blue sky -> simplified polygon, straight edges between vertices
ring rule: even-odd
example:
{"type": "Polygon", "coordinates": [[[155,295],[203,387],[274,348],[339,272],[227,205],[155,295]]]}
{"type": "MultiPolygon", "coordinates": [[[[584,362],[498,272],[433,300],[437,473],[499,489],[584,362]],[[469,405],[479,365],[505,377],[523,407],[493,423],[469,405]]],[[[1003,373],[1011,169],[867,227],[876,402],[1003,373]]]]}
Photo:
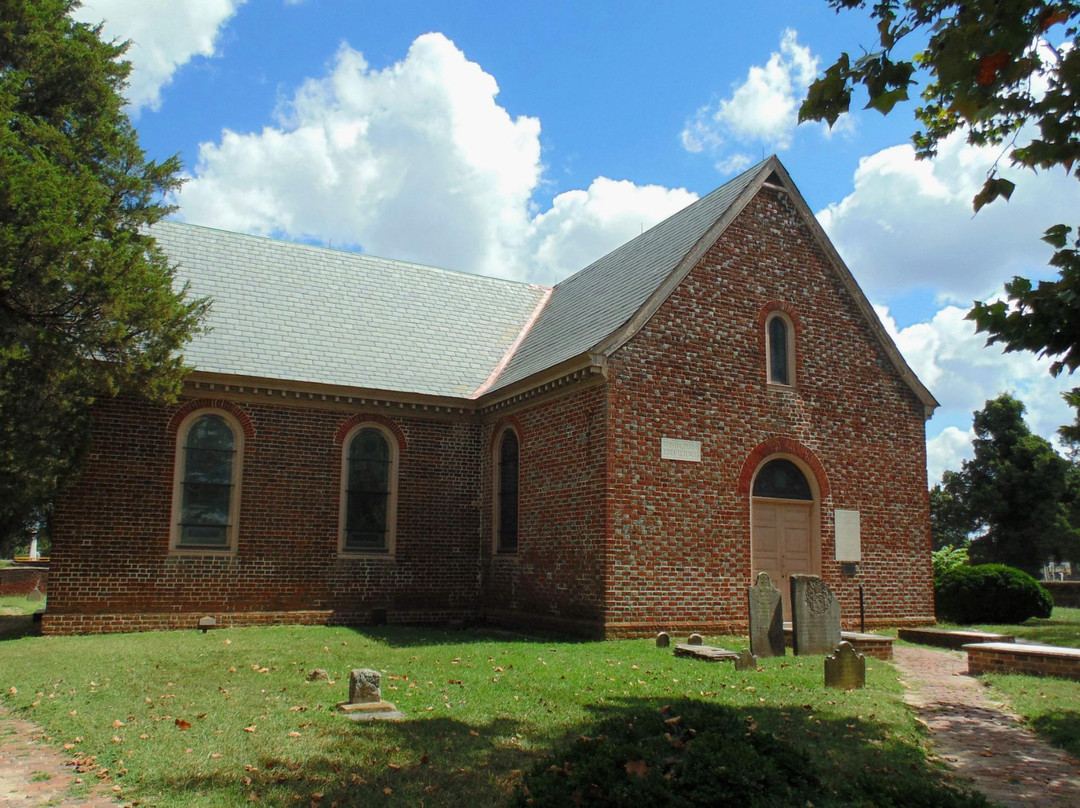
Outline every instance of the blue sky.
{"type": "Polygon", "coordinates": [[[1077,206],[1076,184],[1061,173],[1023,174],[1014,197],[972,216],[970,201],[999,152],[947,141],[933,161],[914,161],[908,139],[915,126],[910,105],[885,118],[873,111],[855,111],[830,131],[818,123],[796,126],[795,114],[808,82],[845,49],[857,54],[874,43],[872,26],[861,14],[835,14],[823,0],[742,3],[688,2],[369,2],[345,0],[86,0],[78,19],[105,23],[106,36],[132,41],[129,110],[149,157],[181,156],[189,181],[178,197],[178,218],[201,224],[364,251],[393,258],[551,284],[729,179],[741,168],[777,152],[915,371],[943,405],[926,427],[931,480],[970,454],[971,412],[1005,389],[1026,401],[1031,427],[1048,437],[1072,416],[1058,396],[1071,380],[1049,378],[1045,361],[986,348],[963,317],[972,300],[993,297],[1013,274],[1045,278],[1047,253],[1037,236],[1077,206]]]}

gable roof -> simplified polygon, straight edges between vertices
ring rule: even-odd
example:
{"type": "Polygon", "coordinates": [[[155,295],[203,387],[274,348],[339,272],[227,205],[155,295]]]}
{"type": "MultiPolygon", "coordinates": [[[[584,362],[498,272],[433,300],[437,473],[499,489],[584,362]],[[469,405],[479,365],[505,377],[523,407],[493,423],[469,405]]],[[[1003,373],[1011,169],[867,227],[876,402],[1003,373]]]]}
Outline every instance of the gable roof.
{"type": "Polygon", "coordinates": [[[150,233],[177,267],[176,280],[190,283],[190,297],[211,297],[213,302],[205,324],[209,330],[197,335],[184,351],[186,363],[199,370],[232,375],[461,398],[468,398],[488,380],[550,290],[540,286],[439,269],[347,252],[217,230],[183,223],[165,221],[155,224],[150,233]]]}
{"type": "Polygon", "coordinates": [[[199,334],[185,352],[185,359],[199,370],[225,374],[466,399],[508,392],[561,363],[610,354],[634,335],[765,184],[779,186],[790,195],[800,215],[896,369],[929,414],[939,404],[911,370],[777,157],[772,156],[551,288],[171,222],[159,222],[151,232],[178,268],[177,281],[190,281],[192,297],[213,297],[207,333],[199,334]]]}

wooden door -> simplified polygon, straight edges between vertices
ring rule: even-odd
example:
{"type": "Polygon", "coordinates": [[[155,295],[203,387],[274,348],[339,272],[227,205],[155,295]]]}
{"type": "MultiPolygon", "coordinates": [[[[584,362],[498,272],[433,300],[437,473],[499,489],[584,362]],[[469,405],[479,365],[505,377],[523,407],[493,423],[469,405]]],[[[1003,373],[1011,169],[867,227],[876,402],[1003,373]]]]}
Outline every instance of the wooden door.
{"type": "Polygon", "coordinates": [[[751,579],[756,578],[757,573],[763,571],[768,573],[773,583],[782,593],[785,619],[790,619],[790,574],[795,573],[814,573],[813,564],[811,518],[813,503],[806,501],[791,501],[754,498],[752,505],[752,570],[751,579]]]}

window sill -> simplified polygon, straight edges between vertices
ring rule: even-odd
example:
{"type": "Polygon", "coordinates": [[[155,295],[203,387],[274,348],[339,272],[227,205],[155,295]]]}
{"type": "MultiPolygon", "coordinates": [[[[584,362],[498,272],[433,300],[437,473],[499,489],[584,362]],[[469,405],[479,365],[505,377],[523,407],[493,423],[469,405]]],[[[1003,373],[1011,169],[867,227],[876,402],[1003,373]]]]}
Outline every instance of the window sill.
{"type": "Polygon", "coordinates": [[[175,556],[225,557],[234,557],[237,552],[235,547],[221,548],[195,547],[189,547],[175,546],[170,548],[170,555],[175,556]]]}
{"type": "Polygon", "coordinates": [[[395,554],[390,551],[358,551],[339,549],[337,554],[339,558],[350,560],[374,560],[395,561],[395,554]]]}

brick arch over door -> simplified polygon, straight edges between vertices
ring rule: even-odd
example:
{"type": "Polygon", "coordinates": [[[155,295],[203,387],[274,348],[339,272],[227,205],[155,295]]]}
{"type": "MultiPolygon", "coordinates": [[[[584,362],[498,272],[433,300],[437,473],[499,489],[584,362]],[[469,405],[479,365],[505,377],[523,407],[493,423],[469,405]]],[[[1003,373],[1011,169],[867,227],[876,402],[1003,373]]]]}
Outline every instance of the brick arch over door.
{"type": "Polygon", "coordinates": [[[740,498],[749,496],[755,473],[765,460],[776,455],[788,455],[798,458],[808,467],[816,480],[819,498],[826,500],[831,494],[828,478],[823,465],[812,451],[794,439],[783,437],[773,437],[759,444],[750,453],[745,460],[740,473],[737,490],[740,498]]]}
{"type": "Polygon", "coordinates": [[[767,572],[782,593],[785,619],[790,619],[789,577],[794,573],[821,574],[821,503],[828,490],[827,477],[821,464],[810,450],[793,440],[778,438],[766,442],[755,448],[745,462],[739,488],[749,507],[750,529],[751,583],[759,572],[767,572]],[[789,495],[776,493],[754,497],[752,487],[757,474],[774,461],[786,461],[795,466],[806,482],[810,492],[796,491],[789,495]]]}

